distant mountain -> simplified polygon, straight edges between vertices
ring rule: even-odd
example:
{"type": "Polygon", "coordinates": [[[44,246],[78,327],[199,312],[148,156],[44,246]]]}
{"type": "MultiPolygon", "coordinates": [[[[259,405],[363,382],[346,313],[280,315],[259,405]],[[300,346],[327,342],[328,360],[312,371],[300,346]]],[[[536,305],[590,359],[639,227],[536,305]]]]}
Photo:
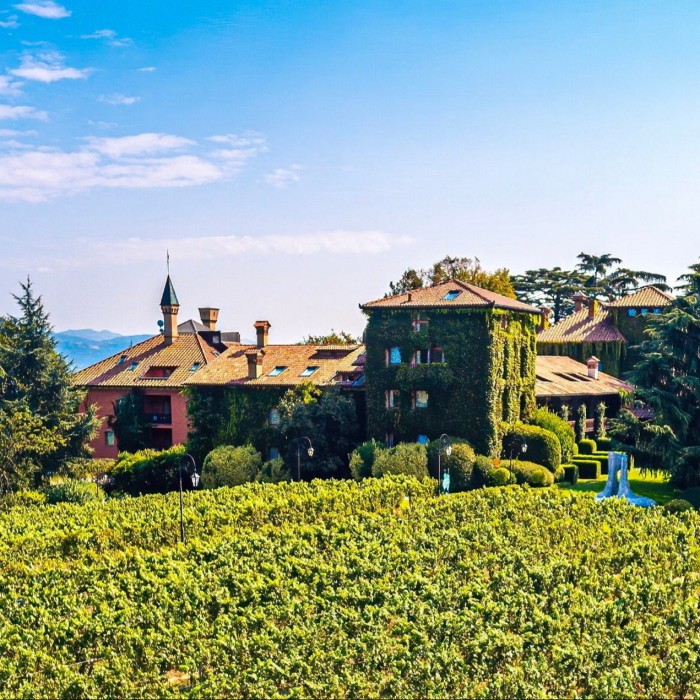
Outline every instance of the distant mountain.
{"type": "Polygon", "coordinates": [[[129,336],[122,335],[106,330],[97,331],[92,329],[81,329],[79,330],[70,330],[54,333],[58,351],[74,364],[74,369],[78,370],[100,361],[148,338],[152,337],[152,334],[145,334],[129,336]]]}

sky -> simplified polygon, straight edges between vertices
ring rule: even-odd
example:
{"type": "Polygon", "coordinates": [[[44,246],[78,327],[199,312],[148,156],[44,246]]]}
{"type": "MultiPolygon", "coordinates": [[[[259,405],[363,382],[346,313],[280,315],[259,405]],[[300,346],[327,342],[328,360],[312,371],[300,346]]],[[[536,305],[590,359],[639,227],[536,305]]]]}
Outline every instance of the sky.
{"type": "Polygon", "coordinates": [[[0,314],[12,312],[19,281],[30,277],[57,330],[94,327],[128,334],[156,332],[168,250],[171,275],[181,304],[180,319],[197,318],[200,305],[220,307],[220,327],[254,338],[253,321],[271,321],[270,342],[293,342],[334,329],[361,334],[365,320],[357,305],[382,296],[407,267],[425,267],[446,255],[477,257],[486,269],[507,267],[515,274],[538,267],[574,267],[577,253],[613,253],[629,267],[677,276],[700,255],[700,4],[695,1],[404,0],[186,1],[26,0],[0,4],[0,314]]]}

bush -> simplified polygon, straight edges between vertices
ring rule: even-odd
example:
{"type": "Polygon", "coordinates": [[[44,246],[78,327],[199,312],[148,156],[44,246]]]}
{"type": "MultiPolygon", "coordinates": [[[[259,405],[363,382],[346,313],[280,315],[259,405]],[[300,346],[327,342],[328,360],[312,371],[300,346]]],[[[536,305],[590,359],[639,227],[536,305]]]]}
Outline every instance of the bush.
{"type": "Polygon", "coordinates": [[[471,484],[473,488],[478,488],[491,484],[491,476],[495,469],[492,461],[489,457],[481,455],[477,455],[474,460],[472,470],[472,475],[471,484]]]}
{"type": "MultiPolygon", "coordinates": [[[[116,490],[132,495],[163,493],[178,489],[180,463],[185,453],[184,446],[178,445],[162,451],[147,449],[133,453],[121,452],[104,483],[109,490],[116,490]]],[[[192,489],[190,478],[183,478],[183,489],[192,489]]]]}
{"type": "Polygon", "coordinates": [[[226,486],[237,486],[257,479],[262,467],[262,457],[252,445],[238,447],[228,445],[214,448],[205,458],[202,469],[202,486],[208,489],[226,486]]]}
{"type": "Polygon", "coordinates": [[[372,476],[372,470],[376,454],[378,450],[382,449],[382,445],[377,441],[372,439],[357,446],[350,455],[349,465],[353,478],[358,481],[372,476]]]}
{"type": "Polygon", "coordinates": [[[554,473],[553,478],[554,476],[554,483],[560,483],[565,481],[565,476],[564,465],[560,465],[554,473]]]}
{"type": "Polygon", "coordinates": [[[612,451],[612,439],[608,437],[600,437],[596,439],[598,451],[612,451]]]}
{"type": "Polygon", "coordinates": [[[665,504],[664,507],[665,510],[670,513],[678,513],[690,510],[693,510],[693,506],[690,502],[686,500],[681,498],[677,498],[670,501],[665,504]]]}
{"type": "MultiPolygon", "coordinates": [[[[444,450],[444,443],[439,439],[434,439],[429,442],[427,446],[428,464],[428,468],[431,476],[437,479],[438,471],[438,455],[441,449],[441,463],[445,464],[447,457],[444,450]]],[[[465,444],[469,445],[469,443],[466,439],[459,437],[447,436],[447,443],[451,446],[459,444],[465,444]]]]}
{"type": "Polygon", "coordinates": [[[565,465],[564,464],[565,480],[573,485],[577,484],[579,476],[579,467],[575,464],[569,464],[565,465]]]}
{"type": "Polygon", "coordinates": [[[498,469],[493,469],[489,475],[489,485],[494,486],[504,486],[510,484],[512,481],[512,476],[510,471],[503,467],[499,467],[498,469]]]}
{"type": "Polygon", "coordinates": [[[109,472],[115,467],[116,460],[107,458],[81,458],[72,460],[66,463],[60,471],[61,475],[71,478],[81,480],[90,479],[94,481],[96,478],[109,472]]]}
{"type": "Polygon", "coordinates": [[[601,474],[608,474],[609,469],[608,464],[609,460],[607,452],[595,452],[589,457],[596,460],[600,462],[601,466],[601,474]]]}
{"type": "Polygon", "coordinates": [[[580,479],[596,479],[600,477],[601,473],[601,466],[599,461],[580,458],[579,459],[575,459],[573,463],[578,467],[580,479]]]}
{"type": "Polygon", "coordinates": [[[91,501],[104,500],[104,492],[97,484],[89,482],[73,479],[65,479],[59,483],[48,487],[45,491],[46,502],[49,504],[66,503],[72,503],[83,504],[91,501]]]}
{"type": "Polygon", "coordinates": [[[591,439],[587,439],[583,438],[585,439],[580,440],[578,444],[579,450],[579,454],[584,455],[588,455],[592,454],[597,451],[597,445],[595,440],[591,439]]]}
{"type": "Polygon", "coordinates": [[[44,505],[46,502],[46,497],[44,493],[36,491],[18,491],[8,493],[0,498],[0,511],[5,511],[15,507],[26,507],[44,505]]]}
{"type": "Polygon", "coordinates": [[[450,456],[445,456],[443,463],[444,467],[449,468],[450,478],[450,490],[453,492],[465,491],[473,487],[472,479],[474,463],[476,456],[474,451],[471,446],[465,443],[454,443],[450,456]]]}
{"type": "Polygon", "coordinates": [[[261,483],[279,483],[292,481],[291,472],[281,457],[276,458],[265,462],[262,466],[257,478],[261,483]]]}
{"type": "Polygon", "coordinates": [[[576,443],[586,438],[587,413],[586,405],[582,404],[577,408],[575,423],[575,431],[576,443]]]}
{"type": "Polygon", "coordinates": [[[548,430],[556,435],[560,443],[561,449],[561,457],[562,461],[567,462],[573,456],[576,443],[574,430],[566,420],[551,412],[546,408],[537,408],[531,421],[532,424],[542,428],[548,430]]]}
{"type": "Polygon", "coordinates": [[[427,451],[424,445],[416,443],[402,443],[392,448],[380,449],[376,452],[372,472],[373,476],[378,477],[389,475],[403,474],[420,478],[425,478],[429,476],[428,467],[427,451]]]}
{"type": "Polygon", "coordinates": [[[527,460],[544,466],[554,473],[561,463],[562,451],[558,437],[552,432],[538,426],[516,423],[506,425],[502,443],[502,457],[509,460],[511,452],[511,441],[515,442],[515,448],[512,452],[514,457],[518,456],[520,441],[527,443],[527,460]]]}
{"type": "Polygon", "coordinates": [[[553,473],[541,465],[526,461],[513,460],[511,470],[518,484],[527,484],[533,487],[543,487],[552,486],[554,482],[553,473]]]}

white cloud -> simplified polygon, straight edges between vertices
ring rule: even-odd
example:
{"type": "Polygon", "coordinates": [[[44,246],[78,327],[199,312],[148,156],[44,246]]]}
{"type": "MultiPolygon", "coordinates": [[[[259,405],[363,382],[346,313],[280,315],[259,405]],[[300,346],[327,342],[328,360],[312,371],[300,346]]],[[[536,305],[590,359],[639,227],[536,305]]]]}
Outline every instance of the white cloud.
{"type": "Polygon", "coordinates": [[[38,132],[31,130],[22,130],[6,129],[0,129],[0,137],[7,138],[17,137],[22,136],[34,137],[38,136],[38,132]]]}
{"type": "Polygon", "coordinates": [[[105,95],[98,97],[99,101],[107,104],[114,105],[132,105],[139,101],[140,101],[141,97],[132,96],[128,96],[117,93],[112,95],[105,95]]]}
{"type": "Polygon", "coordinates": [[[0,75],[0,95],[17,95],[21,94],[20,88],[23,84],[22,82],[14,80],[8,76],[0,75]]]}
{"type": "Polygon", "coordinates": [[[88,138],[89,148],[115,159],[132,156],[137,156],[181,149],[194,145],[194,141],[181,137],[159,133],[144,133],[135,136],[98,138],[94,137],[88,138]]]}
{"type": "Polygon", "coordinates": [[[105,40],[111,46],[116,47],[120,47],[133,45],[133,39],[126,37],[118,37],[116,31],[109,29],[105,29],[101,30],[98,30],[90,34],[80,36],[83,39],[92,39],[105,40]]]}
{"type": "Polygon", "coordinates": [[[36,0],[33,2],[28,2],[15,5],[15,9],[19,10],[25,13],[41,17],[47,19],[59,19],[69,17],[73,13],[65,8],[50,0],[36,0]]]}
{"type": "Polygon", "coordinates": [[[138,69],[136,69],[140,72],[153,72],[157,69],[153,66],[145,66],[147,67],[142,67],[138,69]]]}
{"type": "Polygon", "coordinates": [[[232,134],[214,135],[206,138],[208,140],[216,143],[220,143],[235,148],[241,147],[262,146],[265,144],[265,140],[263,136],[256,133],[242,135],[232,134]]]}
{"type": "Polygon", "coordinates": [[[277,168],[272,172],[267,174],[263,177],[263,181],[272,186],[283,190],[293,183],[299,182],[300,178],[300,171],[303,169],[301,165],[295,164],[287,168],[277,168]]]}
{"type": "Polygon", "coordinates": [[[53,52],[48,52],[35,56],[27,54],[23,57],[21,67],[8,71],[13,75],[34,81],[49,83],[65,79],[85,79],[94,70],[90,68],[82,69],[67,67],[63,64],[64,58],[61,54],[53,52]]]}
{"type": "Polygon", "coordinates": [[[45,122],[48,118],[48,114],[44,111],[38,110],[29,106],[20,106],[0,105],[0,120],[29,119],[37,119],[45,122]]]}
{"type": "Polygon", "coordinates": [[[18,19],[16,15],[11,15],[5,20],[0,20],[0,28],[13,29],[19,27],[18,19]]]}

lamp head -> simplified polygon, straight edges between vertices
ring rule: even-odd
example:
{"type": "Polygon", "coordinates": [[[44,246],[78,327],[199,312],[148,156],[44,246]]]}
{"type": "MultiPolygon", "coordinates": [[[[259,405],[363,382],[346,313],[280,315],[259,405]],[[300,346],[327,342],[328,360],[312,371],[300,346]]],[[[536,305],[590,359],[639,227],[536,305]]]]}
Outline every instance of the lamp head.
{"type": "Polygon", "coordinates": [[[313,457],[314,453],[314,448],[310,446],[307,451],[308,456],[311,458],[313,457]]]}
{"type": "Polygon", "coordinates": [[[527,452],[528,447],[527,443],[523,443],[521,447],[521,450],[523,454],[527,452]]]}
{"type": "Polygon", "coordinates": [[[449,443],[445,448],[445,452],[446,456],[450,456],[452,451],[452,447],[449,443]]]}
{"type": "Polygon", "coordinates": [[[197,488],[200,481],[200,476],[196,471],[191,475],[192,484],[194,488],[197,488]]]}

